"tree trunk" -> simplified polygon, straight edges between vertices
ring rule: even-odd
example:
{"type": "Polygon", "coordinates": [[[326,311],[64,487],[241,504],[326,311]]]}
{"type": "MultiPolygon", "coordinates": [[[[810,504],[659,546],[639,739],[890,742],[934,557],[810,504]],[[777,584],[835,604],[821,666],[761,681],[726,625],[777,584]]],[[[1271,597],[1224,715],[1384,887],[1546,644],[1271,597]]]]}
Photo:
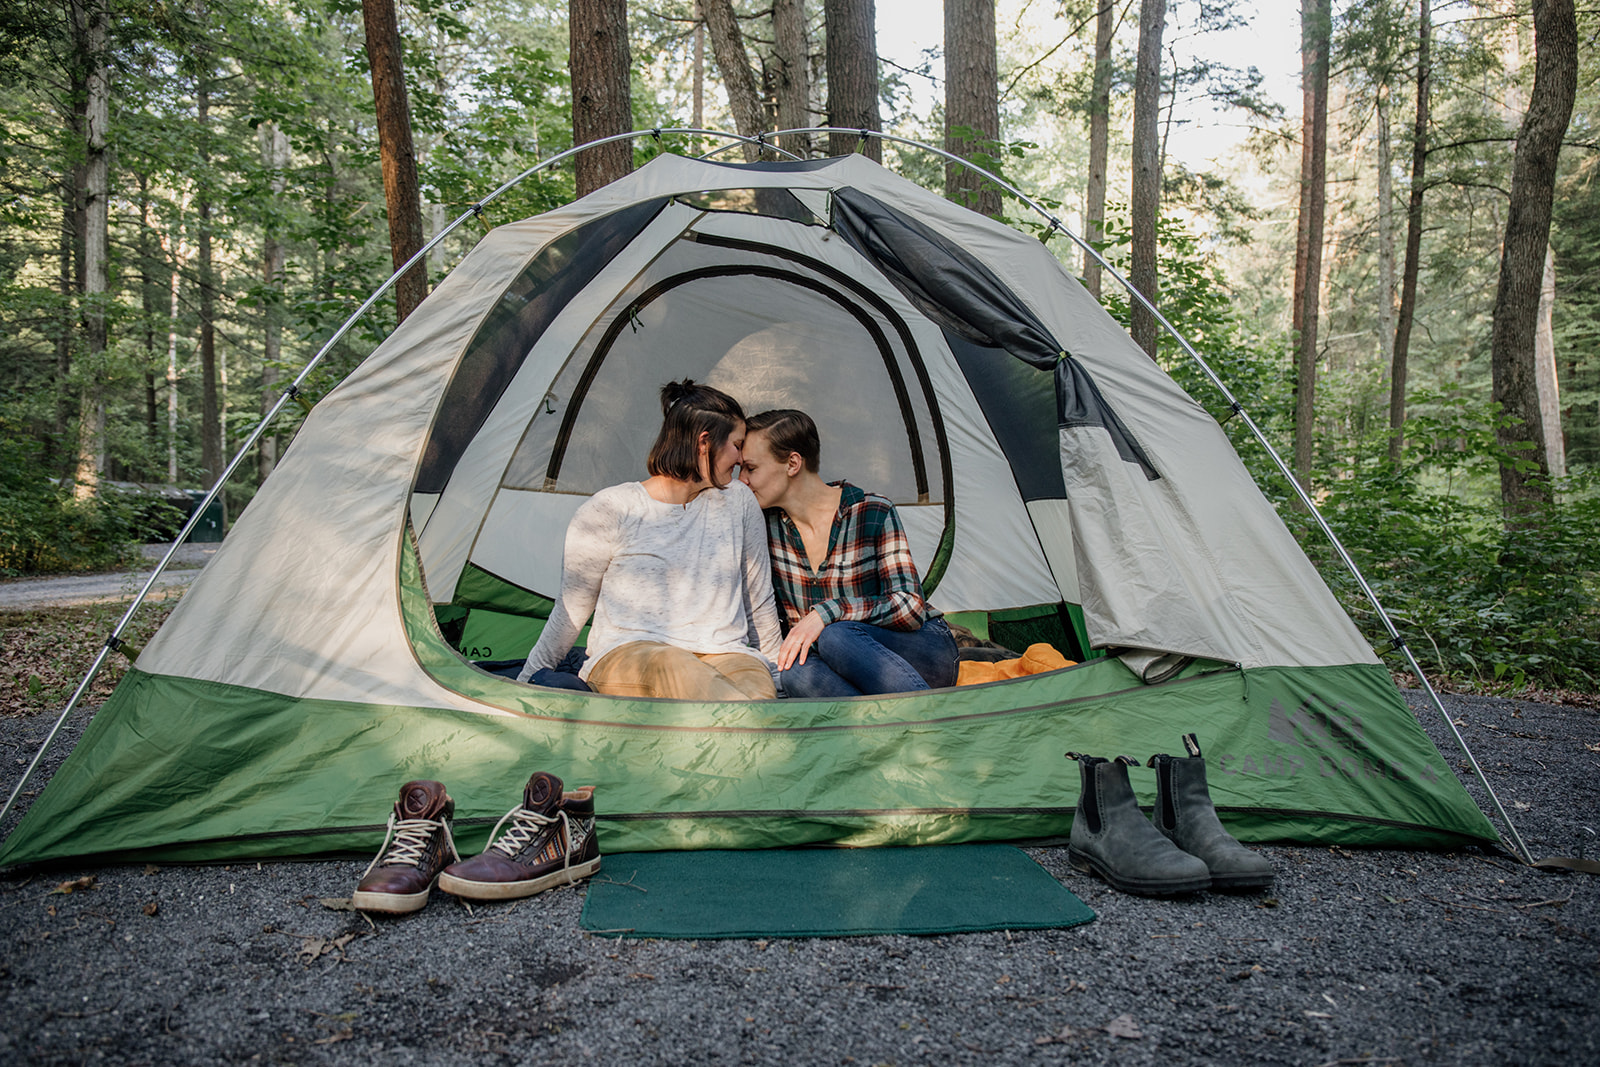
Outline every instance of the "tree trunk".
{"type": "MultiPolygon", "coordinates": [[[[571,77],[574,144],[580,145],[594,140],[630,132],[633,128],[627,12],[626,0],[571,0],[569,7],[569,68],[571,77]]],[[[580,197],[632,172],[633,144],[625,139],[581,152],[575,159],[576,191],[580,197]]]]}
{"type": "MultiPolygon", "coordinates": [[[[875,0],[824,0],[826,31],[827,125],[852,130],[880,130],[878,63],[876,48],[875,0]]],[[[882,144],[878,138],[861,139],[854,133],[834,133],[829,135],[828,153],[835,156],[849,154],[857,150],[877,162],[882,163],[882,144]]]]}
{"type": "Polygon", "coordinates": [[[1413,140],[1413,152],[1407,218],[1407,236],[1391,366],[1389,418],[1390,433],[1389,458],[1392,463],[1399,464],[1403,458],[1409,340],[1414,318],[1418,280],[1429,119],[1431,26],[1430,0],[1420,0],[1420,23],[1417,59],[1416,113],[1413,140]]]}
{"type": "MultiPolygon", "coordinates": [[[[998,91],[994,0],[944,0],[946,151],[968,160],[975,155],[993,157],[999,136],[998,91]]],[[[1000,191],[970,168],[948,161],[945,167],[945,197],[992,218],[1002,213],[1000,191]]],[[[990,170],[994,163],[978,158],[975,163],[990,170]]]]}
{"type": "MultiPolygon", "coordinates": [[[[777,119],[779,129],[793,129],[810,125],[809,98],[809,50],[803,0],[773,0],[773,16],[777,119]]],[[[780,147],[803,158],[810,156],[810,137],[803,134],[790,134],[779,139],[780,147]]]]}
{"type": "Polygon", "coordinates": [[[77,296],[83,216],[80,206],[82,168],[74,166],[66,169],[61,187],[62,211],[58,249],[58,289],[60,300],[56,324],[54,381],[55,405],[53,431],[47,440],[43,458],[47,468],[53,471],[60,470],[61,455],[67,454],[66,437],[72,415],[69,390],[75,334],[75,305],[77,296]]]}
{"type": "MultiPolygon", "coordinates": [[[[221,428],[215,335],[216,289],[212,249],[211,218],[212,208],[207,176],[202,174],[197,197],[197,245],[199,281],[200,355],[202,382],[201,438],[203,463],[209,484],[215,484],[222,476],[225,466],[221,428]]],[[[197,94],[200,145],[199,158],[203,172],[209,168],[209,89],[202,74],[197,94]]]]}
{"type": "MultiPolygon", "coordinates": [[[[1090,154],[1084,218],[1084,240],[1090,243],[1103,242],[1109,142],[1110,91],[1112,68],[1112,49],[1116,18],[1116,0],[1101,0],[1097,15],[1093,78],[1090,105],[1090,154]]],[[[1101,294],[1101,268],[1098,261],[1086,251],[1083,258],[1084,285],[1097,300],[1101,294]]]]}
{"type": "Polygon", "coordinates": [[[153,272],[157,259],[149,193],[150,175],[140,172],[136,177],[139,193],[140,224],[138,239],[139,282],[145,399],[145,460],[141,465],[141,479],[153,481],[158,480],[152,464],[159,438],[158,424],[156,324],[158,292],[153,272]]]}
{"type": "MultiPolygon", "coordinates": [[[[1158,295],[1157,252],[1157,227],[1161,190],[1161,168],[1158,136],[1162,50],[1166,0],[1142,0],[1135,82],[1132,164],[1133,171],[1130,204],[1131,240],[1130,283],[1154,304],[1158,295]]],[[[1154,360],[1157,350],[1157,324],[1153,315],[1135,299],[1131,305],[1130,331],[1135,343],[1154,360]]]]}
{"type": "MultiPolygon", "coordinates": [[[[261,410],[263,415],[275,404],[281,354],[285,250],[278,238],[279,205],[286,187],[285,169],[288,162],[288,139],[275,122],[264,122],[257,128],[263,162],[271,175],[269,182],[271,197],[266,213],[262,254],[263,306],[263,358],[261,374],[261,410]]],[[[258,441],[258,477],[263,481],[272,473],[278,458],[279,436],[269,430],[258,441]]]]}
{"type": "Polygon", "coordinates": [[[1384,82],[1377,87],[1375,122],[1377,139],[1378,177],[1378,251],[1379,297],[1377,306],[1379,354],[1382,366],[1392,368],[1395,319],[1394,299],[1395,291],[1395,248],[1393,207],[1392,150],[1390,125],[1389,86],[1386,73],[1384,82]]]}
{"type": "MultiPolygon", "coordinates": [[[[398,270],[424,246],[420,196],[400,38],[393,0],[363,0],[366,44],[374,95],[381,166],[387,210],[393,267],[398,270]]],[[[428,294],[426,264],[420,260],[395,285],[398,321],[404,321],[428,294]]]]}
{"type": "MultiPolygon", "coordinates": [[[[701,0],[714,59],[725,86],[737,132],[747,137],[753,137],[765,130],[765,118],[754,75],[732,5],[731,0],[701,0]]],[[[748,142],[742,146],[745,159],[750,162],[759,158],[759,148],[748,142]]]]}
{"type": "MultiPolygon", "coordinates": [[[[68,443],[68,433],[79,402],[71,383],[75,349],[78,343],[78,309],[84,281],[84,259],[86,166],[83,157],[68,159],[61,175],[62,220],[58,247],[60,304],[56,325],[54,398],[55,404],[53,431],[46,443],[44,458],[47,469],[67,475],[72,472],[77,450],[68,443]]],[[[72,51],[67,73],[69,107],[63,114],[67,144],[80,145],[86,142],[88,87],[91,65],[86,12],[81,2],[68,7],[72,51]]]]}
{"type": "Polygon", "coordinates": [[[182,274],[183,246],[180,238],[172,254],[170,286],[170,304],[166,380],[168,392],[167,397],[167,430],[168,480],[170,484],[177,484],[179,477],[177,445],[179,402],[177,354],[178,326],[180,307],[180,285],[182,274]]]}
{"type": "Polygon", "coordinates": [[[1553,248],[1547,248],[1537,319],[1535,339],[1535,365],[1542,427],[1548,468],[1552,477],[1559,478],[1566,474],[1564,441],[1562,431],[1560,397],[1553,332],[1553,310],[1556,286],[1556,268],[1553,248]]]}
{"type": "Polygon", "coordinates": [[[696,129],[704,129],[704,74],[705,68],[704,55],[705,27],[703,7],[701,0],[696,0],[695,9],[695,17],[696,21],[693,38],[693,61],[694,65],[692,87],[692,126],[696,129]]]}
{"type": "Polygon", "coordinates": [[[86,358],[86,377],[80,409],[77,459],[74,481],[74,497],[80,500],[95,498],[106,461],[106,422],[104,391],[106,377],[109,213],[109,162],[106,136],[109,119],[109,14],[105,0],[74,0],[74,19],[82,18],[88,68],[85,122],[84,278],[82,314],[86,358]]]}
{"type": "Polygon", "coordinates": [[[1313,453],[1323,232],[1326,207],[1326,142],[1329,63],[1328,46],[1331,30],[1330,0],[1302,0],[1302,76],[1303,98],[1301,182],[1293,302],[1293,323],[1297,344],[1295,403],[1294,471],[1303,486],[1309,485],[1313,453]]]}
{"type": "Polygon", "coordinates": [[[1518,457],[1531,462],[1533,469],[1525,471],[1512,464],[1501,465],[1501,492],[1508,525],[1518,525],[1529,511],[1549,500],[1549,463],[1544,444],[1534,357],[1535,335],[1549,234],[1558,156],[1573,108],[1577,76],[1577,31],[1573,0],[1533,0],[1536,62],[1534,84],[1516,143],[1510,199],[1491,332],[1493,396],[1510,422],[1496,431],[1502,448],[1518,450],[1518,457]]]}

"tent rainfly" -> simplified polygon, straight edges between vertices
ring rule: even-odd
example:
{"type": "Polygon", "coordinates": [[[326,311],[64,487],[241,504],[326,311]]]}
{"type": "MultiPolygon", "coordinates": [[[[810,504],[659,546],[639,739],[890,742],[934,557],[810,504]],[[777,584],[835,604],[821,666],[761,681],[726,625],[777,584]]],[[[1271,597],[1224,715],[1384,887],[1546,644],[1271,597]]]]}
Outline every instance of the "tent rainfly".
{"type": "MultiPolygon", "coordinates": [[[[1152,362],[1039,241],[949,202],[861,158],[739,164],[666,155],[566,207],[492,230],[358,369],[316,405],[278,467],[1,850],[0,865],[92,854],[114,859],[214,860],[376,847],[397,784],[414,777],[441,778],[455,795],[463,848],[479,840],[536,768],[595,787],[602,845],[607,851],[800,845],[902,845],[1065,835],[1078,783],[1066,750],[1145,757],[1199,734],[1219,811],[1241,839],[1409,846],[1495,840],[1496,834],[1402,701],[1389,676],[1247,473],[1218,423],[1152,362]],[[1080,664],[1049,674],[967,688],[823,702],[700,703],[616,698],[524,686],[471,663],[524,655],[558,591],[564,530],[577,506],[600,487],[637,478],[658,422],[657,387],[685,375],[729,391],[751,409],[803,407],[822,428],[824,477],[844,477],[897,503],[933,605],[1010,646],[1046,639],[1080,664]]],[[[1133,775],[1148,802],[1154,775],[1133,775]]]]}

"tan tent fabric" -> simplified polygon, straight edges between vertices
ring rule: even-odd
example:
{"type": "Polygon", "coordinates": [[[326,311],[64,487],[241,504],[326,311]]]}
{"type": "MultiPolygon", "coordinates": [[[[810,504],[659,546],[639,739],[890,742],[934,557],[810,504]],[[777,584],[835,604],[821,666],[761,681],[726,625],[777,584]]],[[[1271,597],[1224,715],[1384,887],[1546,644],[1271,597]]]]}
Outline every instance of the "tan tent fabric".
{"type": "MultiPolygon", "coordinates": [[[[435,600],[446,600],[468,559],[503,567],[537,554],[527,581],[547,585],[559,572],[560,529],[520,529],[547,508],[502,487],[517,447],[568,360],[614,303],[689,229],[790,247],[869,288],[909,326],[926,368],[949,447],[955,528],[948,570],[933,599],[948,611],[1082,600],[1093,642],[1202,655],[1248,666],[1371,663],[1374,656],[1259,492],[1215,423],[1153,364],[1038,241],[958,207],[856,155],[802,168],[760,169],[664,156],[569,207],[492,231],[348,380],[322,400],[218,554],[138,661],[144,671],[218,680],[298,697],[493,710],[434,682],[417,664],[401,625],[397,572],[415,476],[441,398],[474,332],[513,278],[550,241],[573,227],[642,201],[724,188],[795,187],[815,210],[835,187],[853,186],[917,218],[985,261],[1082,363],[1162,476],[1153,482],[1116,457],[1104,434],[1091,429],[1064,431],[1059,442],[1068,500],[1024,503],[993,433],[939,332],[843,241],[825,229],[739,213],[710,214],[673,203],[578,296],[533,349],[440,496],[415,499],[423,571],[435,600]]],[[[907,508],[914,543],[925,568],[943,532],[943,508],[907,508]]],[[[854,477],[848,457],[840,455],[834,473],[854,477]]]]}

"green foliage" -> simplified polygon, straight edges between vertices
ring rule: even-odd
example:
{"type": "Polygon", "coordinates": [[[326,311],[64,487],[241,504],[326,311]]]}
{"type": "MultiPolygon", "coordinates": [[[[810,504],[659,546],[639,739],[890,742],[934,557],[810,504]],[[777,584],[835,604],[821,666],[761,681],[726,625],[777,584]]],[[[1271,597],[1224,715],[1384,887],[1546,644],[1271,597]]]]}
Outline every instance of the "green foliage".
{"type": "Polygon", "coordinates": [[[0,576],[11,577],[28,574],[104,570],[128,561],[135,554],[134,545],[148,538],[151,523],[171,520],[167,509],[157,506],[154,510],[135,498],[106,492],[97,500],[74,502],[69,488],[58,487],[42,475],[38,462],[38,445],[11,423],[0,418],[0,576]]]}
{"type": "MultiPolygon", "coordinates": [[[[1425,395],[1414,398],[1420,412],[1407,423],[1408,444],[1415,446],[1411,461],[1400,469],[1379,461],[1357,476],[1331,480],[1320,495],[1320,508],[1426,671],[1483,687],[1533,685],[1592,690],[1600,674],[1600,479],[1590,472],[1558,482],[1552,503],[1509,531],[1493,494],[1471,491],[1472,480],[1495,471],[1504,456],[1496,442],[1494,409],[1479,402],[1425,395]]],[[[1348,611],[1375,644],[1387,644],[1387,634],[1360,588],[1305,513],[1290,513],[1292,526],[1348,611]]]]}

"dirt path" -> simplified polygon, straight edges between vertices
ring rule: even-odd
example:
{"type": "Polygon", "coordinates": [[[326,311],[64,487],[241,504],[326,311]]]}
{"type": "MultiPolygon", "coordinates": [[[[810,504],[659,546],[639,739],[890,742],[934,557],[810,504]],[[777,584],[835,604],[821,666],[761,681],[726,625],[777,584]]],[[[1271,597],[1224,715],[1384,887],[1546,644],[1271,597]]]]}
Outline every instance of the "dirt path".
{"type": "MultiPolygon", "coordinates": [[[[0,581],[0,609],[28,609],[48,607],[77,607],[95,603],[131,599],[141,588],[169,545],[142,545],[142,551],[151,564],[147,569],[99,574],[26,578],[0,581]]],[[[182,545],[172,564],[160,577],[149,598],[160,600],[173,591],[185,589],[218,548],[218,544],[182,545]]]]}

